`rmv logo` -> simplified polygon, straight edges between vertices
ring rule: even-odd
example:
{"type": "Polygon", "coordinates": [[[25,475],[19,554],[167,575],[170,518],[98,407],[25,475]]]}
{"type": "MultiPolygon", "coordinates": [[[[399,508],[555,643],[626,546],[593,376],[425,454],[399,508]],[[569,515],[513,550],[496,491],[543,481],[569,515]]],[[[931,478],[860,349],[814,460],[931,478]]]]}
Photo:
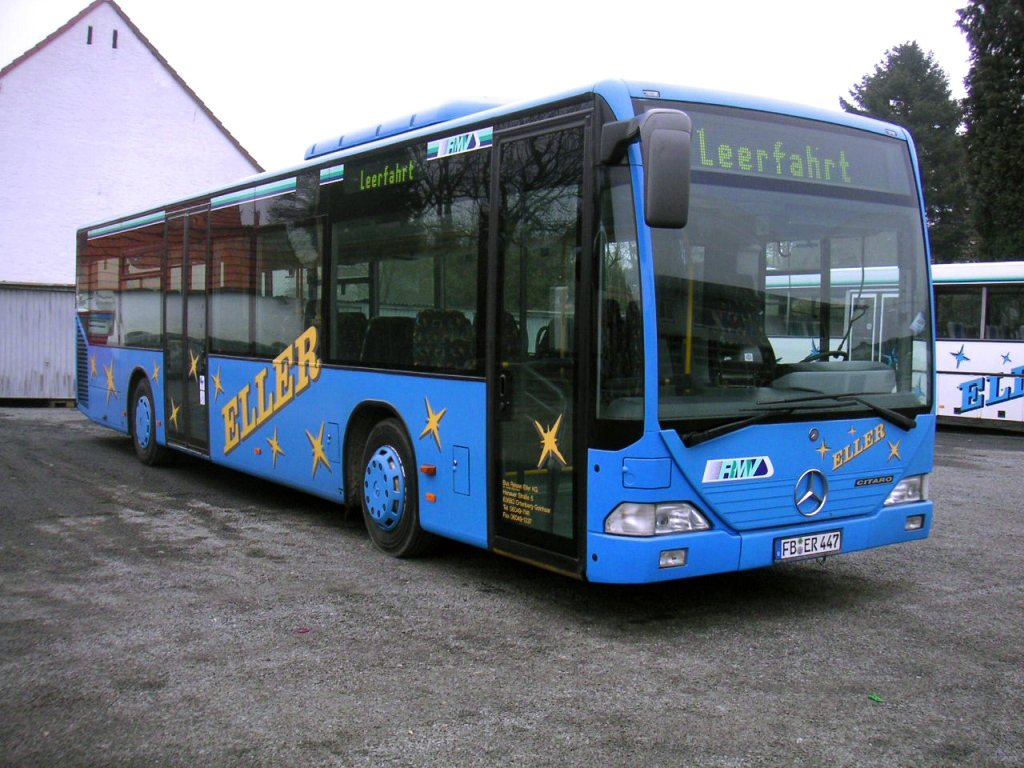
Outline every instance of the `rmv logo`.
{"type": "Polygon", "coordinates": [[[773,476],[774,470],[772,463],[768,456],[756,457],[730,458],[707,461],[703,478],[703,483],[767,478],[773,476]]]}
{"type": "Polygon", "coordinates": [[[447,145],[446,154],[454,154],[464,152],[476,148],[476,138],[475,134],[470,133],[450,138],[447,145]]]}

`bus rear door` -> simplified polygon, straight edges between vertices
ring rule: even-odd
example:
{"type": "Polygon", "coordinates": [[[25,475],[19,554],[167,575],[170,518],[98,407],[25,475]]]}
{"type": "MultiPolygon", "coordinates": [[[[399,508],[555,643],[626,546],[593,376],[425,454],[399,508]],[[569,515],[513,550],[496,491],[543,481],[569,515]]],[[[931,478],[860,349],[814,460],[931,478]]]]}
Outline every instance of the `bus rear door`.
{"type": "Polygon", "coordinates": [[[207,341],[206,337],[209,216],[208,209],[204,208],[169,215],[167,223],[167,250],[165,274],[165,424],[168,443],[205,456],[209,453],[209,425],[207,395],[207,341]]]}

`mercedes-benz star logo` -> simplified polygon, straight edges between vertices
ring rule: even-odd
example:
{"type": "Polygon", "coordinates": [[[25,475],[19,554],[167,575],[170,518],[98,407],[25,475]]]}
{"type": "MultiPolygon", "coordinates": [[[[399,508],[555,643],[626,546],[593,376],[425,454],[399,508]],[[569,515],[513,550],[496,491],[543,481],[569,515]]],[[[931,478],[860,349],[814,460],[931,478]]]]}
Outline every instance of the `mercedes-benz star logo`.
{"type": "Polygon", "coordinates": [[[828,483],[824,474],[816,469],[809,469],[801,475],[796,484],[794,496],[795,504],[799,513],[810,518],[819,513],[824,506],[828,495],[828,483]]]}

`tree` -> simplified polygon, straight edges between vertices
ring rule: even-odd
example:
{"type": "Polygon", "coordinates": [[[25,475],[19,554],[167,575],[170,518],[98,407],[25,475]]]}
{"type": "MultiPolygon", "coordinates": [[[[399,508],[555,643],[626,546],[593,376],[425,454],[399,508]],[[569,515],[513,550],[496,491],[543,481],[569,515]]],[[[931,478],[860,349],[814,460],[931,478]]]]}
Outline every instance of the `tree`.
{"type": "Polygon", "coordinates": [[[915,41],[911,41],[887,51],[885,60],[849,91],[854,103],[840,98],[840,105],[848,112],[863,114],[904,126],[911,132],[918,152],[933,261],[937,262],[962,260],[967,256],[972,240],[963,136],[958,132],[963,120],[961,104],[951,95],[947,77],[930,52],[926,55],[915,41]]]}
{"type": "Polygon", "coordinates": [[[985,260],[1024,259],[1024,11],[1021,0],[971,0],[959,13],[959,27],[965,32],[971,53],[971,65],[967,80],[967,96],[965,100],[966,138],[969,175],[974,191],[975,207],[975,225],[980,237],[979,257],[985,260]]]}

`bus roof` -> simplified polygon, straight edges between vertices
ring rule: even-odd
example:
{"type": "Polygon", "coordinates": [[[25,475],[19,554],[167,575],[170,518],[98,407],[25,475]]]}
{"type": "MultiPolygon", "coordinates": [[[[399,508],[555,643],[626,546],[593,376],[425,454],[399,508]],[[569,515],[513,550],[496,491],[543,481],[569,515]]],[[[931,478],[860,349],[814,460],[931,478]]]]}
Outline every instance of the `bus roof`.
{"type": "Polygon", "coordinates": [[[1010,282],[1024,282],[1024,261],[1007,261],[1005,262],[989,262],[938,264],[932,264],[933,283],[940,284],[1010,282]]]}
{"type": "MultiPolygon", "coordinates": [[[[710,90],[674,85],[608,80],[584,89],[578,89],[566,95],[572,95],[593,92],[607,96],[624,88],[630,99],[637,98],[664,99],[733,106],[841,123],[881,132],[887,127],[902,132],[895,126],[887,126],[876,121],[841,112],[817,109],[803,105],[710,90]]],[[[341,150],[425,128],[474,116],[492,110],[512,111],[530,104],[514,105],[491,102],[459,100],[374,125],[369,126],[316,142],[307,149],[304,159],[311,160],[341,150]]]]}
{"type": "MultiPolygon", "coordinates": [[[[662,99],[738,107],[844,124],[859,128],[905,137],[904,129],[861,116],[833,110],[827,110],[758,97],[684,86],[635,81],[606,80],[585,88],[577,89],[563,95],[569,96],[591,92],[603,95],[610,101],[625,105],[624,95],[631,104],[632,99],[662,99]]],[[[453,101],[434,108],[422,111],[319,141],[308,148],[305,154],[306,161],[345,149],[425,128],[476,116],[491,110],[509,112],[528,107],[535,102],[525,102],[521,104],[503,104],[495,102],[453,101]]],[[[627,116],[612,103],[613,108],[621,119],[627,116]]],[[[538,103],[561,100],[557,97],[545,99],[538,103]]]]}
{"type": "Polygon", "coordinates": [[[340,136],[320,141],[310,146],[304,154],[307,161],[339,150],[364,144],[426,127],[448,122],[501,106],[497,103],[468,101],[452,101],[434,108],[411,114],[411,115],[346,133],[340,136]]]}
{"type": "Polygon", "coordinates": [[[317,142],[308,148],[303,161],[293,166],[248,177],[196,195],[91,224],[82,229],[95,232],[104,224],[144,218],[153,213],[177,209],[205,198],[227,195],[250,186],[263,184],[292,175],[305,168],[311,168],[343,158],[350,152],[379,143],[413,138],[435,132],[443,126],[453,131],[465,126],[516,112],[586,97],[589,93],[601,95],[610,106],[617,119],[628,119],[634,116],[633,99],[659,99],[734,107],[829,122],[891,136],[910,141],[909,135],[903,128],[859,115],[773,100],[766,98],[677,85],[609,79],[565,92],[531,100],[501,105],[482,101],[454,101],[317,142]]]}

